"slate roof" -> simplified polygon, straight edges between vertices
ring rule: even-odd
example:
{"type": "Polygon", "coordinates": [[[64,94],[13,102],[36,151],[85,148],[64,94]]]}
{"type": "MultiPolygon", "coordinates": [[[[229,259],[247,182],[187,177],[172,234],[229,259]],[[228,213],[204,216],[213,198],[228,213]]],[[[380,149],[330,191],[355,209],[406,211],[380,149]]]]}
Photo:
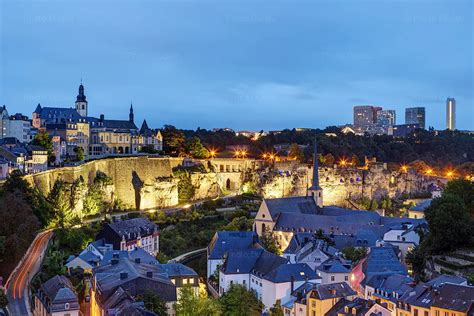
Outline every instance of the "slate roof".
{"type": "Polygon", "coordinates": [[[138,129],[134,122],[127,120],[103,120],[103,126],[106,128],[121,130],[138,130],[138,129]]]}
{"type": "Polygon", "coordinates": [[[410,305],[411,306],[415,306],[429,309],[432,303],[433,297],[433,292],[430,287],[425,284],[418,284],[413,288],[407,291],[400,297],[399,301],[410,305]]]}
{"type": "Polygon", "coordinates": [[[75,292],[74,288],[69,280],[64,276],[56,275],[41,285],[41,291],[48,300],[44,300],[41,294],[38,297],[42,300],[43,304],[51,313],[55,311],[63,311],[65,302],[70,304],[70,310],[79,310],[79,304],[77,296],[75,292]],[[46,301],[49,304],[45,304],[46,301]]]}
{"type": "Polygon", "coordinates": [[[310,294],[312,298],[316,298],[322,300],[334,298],[342,298],[358,294],[345,282],[338,282],[340,283],[324,284],[315,284],[312,289],[310,294]]]}
{"type": "Polygon", "coordinates": [[[105,238],[106,242],[112,243],[116,242],[117,237],[121,240],[124,236],[126,241],[138,239],[138,235],[142,236],[148,236],[152,234],[155,230],[158,230],[158,226],[152,222],[145,218],[135,218],[131,219],[107,224],[97,236],[97,240],[105,238]]]}
{"type": "Polygon", "coordinates": [[[352,301],[342,298],[324,315],[327,316],[349,315],[358,316],[365,316],[366,312],[371,308],[369,301],[361,298],[357,298],[352,301]],[[351,311],[354,309],[357,310],[355,314],[351,311]],[[346,307],[350,310],[346,313],[345,311],[346,307]]]}
{"type": "Polygon", "coordinates": [[[318,270],[327,273],[350,273],[351,271],[351,264],[348,260],[347,262],[342,260],[343,259],[336,258],[332,258],[334,259],[329,259],[323,262],[317,269],[318,270]]]}
{"type": "Polygon", "coordinates": [[[48,123],[60,123],[71,122],[86,121],[86,118],[80,115],[75,108],[45,107],[41,107],[38,105],[34,113],[38,113],[40,118],[48,123]]]}
{"type": "Polygon", "coordinates": [[[423,212],[431,205],[432,199],[428,199],[428,200],[423,201],[410,208],[409,211],[414,211],[423,212]]]}
{"type": "Polygon", "coordinates": [[[224,259],[224,254],[231,250],[235,251],[239,250],[252,249],[259,248],[259,245],[254,243],[258,240],[256,233],[252,231],[250,232],[223,231],[222,231],[215,232],[215,234],[210,243],[208,247],[208,260],[224,259]]]}
{"type": "Polygon", "coordinates": [[[372,276],[377,275],[381,275],[400,274],[407,275],[408,273],[405,266],[402,265],[399,260],[393,247],[371,247],[368,255],[365,261],[363,262],[362,267],[365,277],[362,283],[365,284],[372,276]]]}
{"type": "Polygon", "coordinates": [[[192,269],[180,263],[172,263],[168,264],[162,264],[158,265],[171,277],[182,276],[191,276],[198,277],[198,274],[192,269]]]}
{"type": "Polygon", "coordinates": [[[111,263],[113,259],[128,259],[134,261],[138,259],[140,263],[151,264],[157,264],[159,263],[156,258],[149,254],[148,252],[141,248],[137,247],[131,251],[121,250],[116,250],[106,251],[100,264],[101,265],[106,265],[111,263]]]}
{"type": "Polygon", "coordinates": [[[432,306],[455,311],[467,313],[469,311],[474,313],[474,287],[447,283],[445,283],[442,287],[435,289],[434,288],[435,294],[433,297],[433,302],[432,306]]]}
{"type": "Polygon", "coordinates": [[[114,262],[94,268],[93,273],[96,285],[100,290],[99,300],[102,307],[107,300],[113,296],[120,287],[133,297],[143,293],[148,290],[152,290],[158,294],[160,298],[167,302],[172,302],[176,301],[176,287],[170,280],[165,270],[158,265],[154,264],[138,263],[128,258],[119,258],[114,262]]]}
{"type": "Polygon", "coordinates": [[[392,274],[390,275],[375,275],[369,278],[366,285],[370,286],[380,291],[373,293],[373,295],[386,298],[392,301],[396,302],[398,298],[402,297],[404,293],[414,288],[415,284],[413,279],[405,275],[399,274],[392,274]]]}
{"type": "Polygon", "coordinates": [[[284,212],[289,213],[316,214],[319,209],[315,203],[314,199],[311,197],[292,197],[269,199],[264,200],[271,215],[274,219],[280,213],[284,212]]]}
{"type": "Polygon", "coordinates": [[[288,254],[294,254],[302,248],[306,243],[311,241],[314,237],[315,236],[311,233],[307,232],[299,232],[295,234],[294,234],[291,239],[287,247],[283,252],[283,253],[288,254]]]}
{"type": "Polygon", "coordinates": [[[452,275],[443,274],[425,283],[430,286],[438,287],[446,283],[458,284],[459,285],[467,284],[467,279],[458,276],[452,275]]]}
{"type": "Polygon", "coordinates": [[[321,279],[317,275],[307,264],[303,263],[298,263],[296,264],[282,264],[264,276],[264,279],[268,280],[274,283],[279,283],[295,281],[303,281],[321,279]]]}

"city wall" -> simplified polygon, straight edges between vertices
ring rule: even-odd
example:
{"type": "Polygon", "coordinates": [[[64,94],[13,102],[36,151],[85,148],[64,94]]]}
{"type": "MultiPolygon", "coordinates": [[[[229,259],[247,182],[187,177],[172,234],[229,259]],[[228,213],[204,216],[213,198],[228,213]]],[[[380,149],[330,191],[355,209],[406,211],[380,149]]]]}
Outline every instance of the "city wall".
{"type": "MultiPolygon", "coordinates": [[[[113,183],[108,191],[113,196],[120,199],[128,208],[143,210],[175,206],[179,203],[178,196],[179,179],[173,177],[173,168],[185,164],[203,164],[205,172],[191,172],[190,179],[195,189],[194,200],[216,197],[235,192],[244,192],[250,188],[267,199],[285,196],[305,195],[307,188],[312,183],[312,167],[294,162],[274,163],[248,159],[217,159],[187,162],[181,158],[164,158],[141,156],[137,157],[111,158],[92,161],[73,167],[58,168],[35,174],[25,176],[26,180],[45,194],[49,193],[57,179],[70,183],[82,177],[87,186],[91,184],[99,171],[110,177],[113,183]]],[[[364,170],[353,168],[319,168],[320,184],[324,190],[324,202],[328,205],[346,205],[348,199],[356,199],[362,196],[370,198],[379,198],[383,196],[395,197],[403,193],[412,193],[425,192],[430,185],[436,184],[436,179],[412,173],[391,172],[385,169],[382,164],[375,164],[364,170]]]]}

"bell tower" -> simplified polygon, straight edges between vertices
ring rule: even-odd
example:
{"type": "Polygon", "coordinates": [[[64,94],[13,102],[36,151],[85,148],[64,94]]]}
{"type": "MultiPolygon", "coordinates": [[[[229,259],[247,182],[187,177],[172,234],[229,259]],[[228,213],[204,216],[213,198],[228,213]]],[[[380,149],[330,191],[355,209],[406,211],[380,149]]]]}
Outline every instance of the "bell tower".
{"type": "Polygon", "coordinates": [[[317,145],[316,140],[314,144],[313,163],[313,176],[312,185],[308,190],[308,196],[312,196],[317,206],[321,208],[323,207],[323,191],[319,184],[318,158],[317,149],[317,145]]]}
{"type": "Polygon", "coordinates": [[[81,116],[86,117],[87,117],[88,113],[88,103],[86,99],[86,97],[84,93],[84,87],[82,84],[82,79],[79,88],[79,93],[76,100],[75,105],[76,110],[81,116]]]}

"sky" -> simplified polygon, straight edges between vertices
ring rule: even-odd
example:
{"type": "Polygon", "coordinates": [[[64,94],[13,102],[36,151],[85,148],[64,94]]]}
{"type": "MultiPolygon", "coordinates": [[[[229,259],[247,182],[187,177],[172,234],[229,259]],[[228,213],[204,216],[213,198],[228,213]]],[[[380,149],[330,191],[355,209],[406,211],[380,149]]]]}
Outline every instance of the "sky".
{"type": "Polygon", "coordinates": [[[426,126],[445,129],[445,102],[447,97],[455,97],[457,105],[457,129],[474,131],[474,42],[473,1],[382,0],[312,1],[207,0],[103,1],[0,0],[0,104],[5,104],[10,114],[21,112],[29,116],[39,102],[44,106],[73,107],[81,77],[89,105],[89,115],[96,116],[103,113],[106,118],[127,119],[130,102],[134,107],[137,126],[145,119],[152,128],[170,124],[186,129],[228,127],[238,130],[274,130],[297,127],[320,128],[351,123],[353,105],[372,104],[397,111],[397,124],[404,124],[404,108],[415,106],[426,106],[426,126]]]}

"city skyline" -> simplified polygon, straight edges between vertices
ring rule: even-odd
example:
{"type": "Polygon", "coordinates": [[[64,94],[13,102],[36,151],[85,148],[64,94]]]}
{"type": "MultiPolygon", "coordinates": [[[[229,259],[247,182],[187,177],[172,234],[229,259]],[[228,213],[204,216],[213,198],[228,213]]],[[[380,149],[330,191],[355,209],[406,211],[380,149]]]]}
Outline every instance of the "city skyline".
{"type": "Polygon", "coordinates": [[[233,4],[217,6],[206,2],[198,5],[208,14],[191,13],[189,9],[196,9],[197,3],[147,3],[136,6],[121,1],[113,6],[88,2],[69,6],[55,2],[22,3],[2,2],[2,36],[5,43],[2,52],[0,100],[12,113],[19,112],[30,117],[37,103],[47,106],[73,107],[78,84],[83,80],[92,116],[104,113],[110,118],[125,119],[131,101],[134,105],[137,123],[146,118],[150,126],[157,127],[168,124],[187,129],[229,127],[239,130],[274,130],[297,127],[321,128],[352,123],[352,106],[364,104],[377,104],[386,109],[396,110],[400,119],[407,107],[426,107],[426,128],[445,129],[445,101],[448,96],[456,98],[456,127],[461,130],[474,130],[472,47],[472,14],[472,3],[468,1],[430,3],[419,1],[411,4],[363,3],[356,6],[349,3],[318,3],[296,8],[282,2],[272,5],[248,3],[244,6],[233,4]],[[362,19],[358,14],[368,10],[370,19],[362,19]],[[129,12],[126,24],[120,17],[124,12],[129,12]]]}

